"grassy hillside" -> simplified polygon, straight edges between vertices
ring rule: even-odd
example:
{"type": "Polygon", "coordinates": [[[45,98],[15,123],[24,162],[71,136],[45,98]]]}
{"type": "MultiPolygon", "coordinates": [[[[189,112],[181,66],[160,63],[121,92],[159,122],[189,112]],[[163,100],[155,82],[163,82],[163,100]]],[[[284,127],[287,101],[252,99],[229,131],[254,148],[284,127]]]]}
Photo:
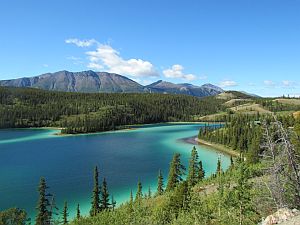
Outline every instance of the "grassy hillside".
{"type": "Polygon", "coordinates": [[[277,98],[279,99],[274,99],[273,101],[284,104],[292,105],[296,105],[299,106],[300,104],[300,99],[283,98],[282,98],[277,98]]]}

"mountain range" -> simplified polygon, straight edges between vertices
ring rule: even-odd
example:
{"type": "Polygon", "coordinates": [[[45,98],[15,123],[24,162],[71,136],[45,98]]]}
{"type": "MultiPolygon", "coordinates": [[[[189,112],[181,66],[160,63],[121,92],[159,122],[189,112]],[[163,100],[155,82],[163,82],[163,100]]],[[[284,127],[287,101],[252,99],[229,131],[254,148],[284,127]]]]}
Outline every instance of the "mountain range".
{"type": "Polygon", "coordinates": [[[61,71],[53,73],[48,73],[36,76],[7,80],[0,80],[0,86],[23,87],[37,88],[47,90],[71,92],[100,93],[158,93],[179,94],[183,94],[200,97],[216,95],[224,92],[221,88],[211,84],[205,84],[201,86],[198,86],[186,83],[178,84],[160,80],[149,85],[144,86],[124,76],[113,73],[103,72],[95,72],[90,70],[88,71],[77,72],[61,71]]]}

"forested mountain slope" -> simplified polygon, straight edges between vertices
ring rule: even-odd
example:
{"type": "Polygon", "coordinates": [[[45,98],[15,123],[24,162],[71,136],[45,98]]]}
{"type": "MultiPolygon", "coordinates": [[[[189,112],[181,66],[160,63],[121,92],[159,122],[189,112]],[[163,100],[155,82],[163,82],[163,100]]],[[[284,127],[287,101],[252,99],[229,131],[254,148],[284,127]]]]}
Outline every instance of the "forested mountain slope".
{"type": "Polygon", "coordinates": [[[153,123],[173,121],[191,121],[193,115],[205,115],[218,112],[224,108],[221,104],[222,100],[207,98],[200,99],[195,97],[184,95],[177,95],[141,93],[80,93],[60,92],[46,91],[35,89],[16,88],[0,87],[0,128],[25,127],[34,127],[53,126],[66,128],[63,132],[72,133],[77,133],[101,131],[117,129],[118,126],[134,124],[153,123]]]}

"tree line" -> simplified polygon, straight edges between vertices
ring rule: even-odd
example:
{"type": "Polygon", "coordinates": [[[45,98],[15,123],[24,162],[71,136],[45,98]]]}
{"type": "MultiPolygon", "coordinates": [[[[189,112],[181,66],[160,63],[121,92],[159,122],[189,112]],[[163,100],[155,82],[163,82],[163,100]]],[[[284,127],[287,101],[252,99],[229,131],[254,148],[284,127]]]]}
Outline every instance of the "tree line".
{"type": "Polygon", "coordinates": [[[48,127],[63,127],[62,133],[81,133],[112,130],[116,129],[120,126],[126,125],[152,123],[178,121],[191,121],[194,115],[205,115],[217,112],[223,108],[219,100],[212,98],[206,98],[200,99],[195,97],[184,95],[155,94],[123,93],[76,93],[56,92],[40,90],[36,89],[0,87],[0,128],[48,127]],[[212,105],[212,101],[216,103],[212,105]]]}
{"type": "MultiPolygon", "coordinates": [[[[221,144],[241,153],[248,161],[253,163],[257,163],[259,159],[259,155],[263,152],[261,146],[263,138],[262,125],[263,120],[268,124],[272,124],[272,116],[265,115],[261,115],[258,113],[254,115],[242,114],[233,115],[229,114],[223,118],[225,118],[225,123],[219,130],[219,126],[205,126],[199,130],[198,137],[200,139],[219,144],[221,144]]],[[[277,120],[284,124],[285,128],[291,127],[296,124],[296,119],[291,115],[277,115],[277,120]]]]}

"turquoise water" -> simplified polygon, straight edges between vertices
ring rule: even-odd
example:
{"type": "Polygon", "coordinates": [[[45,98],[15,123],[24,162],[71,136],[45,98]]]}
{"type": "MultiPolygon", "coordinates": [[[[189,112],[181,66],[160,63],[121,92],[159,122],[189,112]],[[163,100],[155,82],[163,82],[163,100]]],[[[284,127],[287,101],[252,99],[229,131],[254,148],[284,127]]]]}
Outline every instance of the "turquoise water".
{"type": "MultiPolygon", "coordinates": [[[[179,139],[195,136],[202,124],[162,124],[140,127],[133,130],[110,132],[94,134],[69,136],[60,136],[54,135],[58,130],[37,129],[0,130],[0,210],[12,207],[24,208],[33,219],[38,196],[37,189],[40,177],[44,176],[49,187],[49,192],[55,194],[56,202],[61,210],[64,201],[68,201],[71,218],[75,215],[76,203],[80,203],[82,214],[87,214],[89,210],[93,185],[93,167],[98,165],[100,172],[100,182],[106,176],[110,192],[119,204],[127,200],[131,189],[135,191],[138,179],[142,182],[145,193],[150,185],[153,192],[155,192],[158,170],[161,169],[166,180],[170,161],[174,153],[178,152],[182,154],[183,163],[187,166],[189,156],[193,145],[184,142],[179,139]]],[[[211,150],[204,146],[197,146],[198,152],[204,166],[207,175],[216,171],[216,163],[219,153],[211,150]]],[[[228,156],[223,156],[222,161],[225,168],[229,166],[230,161],[228,156]]]]}

